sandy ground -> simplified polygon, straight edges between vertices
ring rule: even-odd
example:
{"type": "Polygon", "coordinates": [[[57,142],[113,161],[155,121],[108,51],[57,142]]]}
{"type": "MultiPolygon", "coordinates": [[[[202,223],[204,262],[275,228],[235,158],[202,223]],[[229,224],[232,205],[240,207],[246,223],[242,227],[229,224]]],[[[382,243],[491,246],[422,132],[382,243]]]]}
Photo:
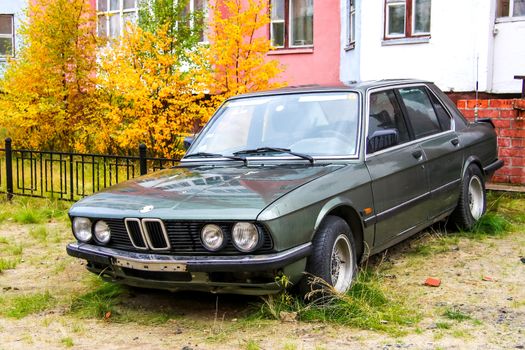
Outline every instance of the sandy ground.
{"type": "Polygon", "coordinates": [[[60,236],[60,242],[50,243],[39,242],[29,236],[30,225],[19,225],[7,222],[0,225],[0,236],[25,246],[20,264],[14,269],[0,273],[0,299],[24,294],[48,292],[58,301],[54,307],[18,320],[0,316],[0,349],[53,349],[57,348],[96,349],[255,349],[257,344],[262,349],[467,349],[525,349],[525,264],[519,260],[525,255],[525,234],[521,232],[512,233],[502,238],[488,238],[481,240],[462,238],[442,252],[426,256],[410,254],[414,247],[435,238],[422,234],[395,247],[382,257],[374,257],[367,263],[372,266],[381,265],[387,276],[385,283],[393,291],[400,294],[424,316],[415,327],[408,328],[406,336],[394,337],[380,332],[320,323],[265,321],[242,321],[248,309],[261,301],[256,297],[223,295],[219,296],[202,293],[176,293],[130,289],[124,307],[143,309],[147,312],[169,312],[173,317],[165,323],[157,324],[137,321],[115,322],[110,319],[82,319],[68,312],[68,300],[89,290],[90,274],[85,270],[82,262],[66,256],[64,242],[68,242],[69,230],[64,223],[51,223],[47,225],[50,231],[60,236]],[[446,320],[443,316],[443,311],[452,308],[469,315],[472,319],[461,321],[446,320]],[[422,282],[429,276],[442,279],[442,286],[435,288],[423,286],[422,282]],[[439,327],[448,322],[449,328],[439,327]]]}

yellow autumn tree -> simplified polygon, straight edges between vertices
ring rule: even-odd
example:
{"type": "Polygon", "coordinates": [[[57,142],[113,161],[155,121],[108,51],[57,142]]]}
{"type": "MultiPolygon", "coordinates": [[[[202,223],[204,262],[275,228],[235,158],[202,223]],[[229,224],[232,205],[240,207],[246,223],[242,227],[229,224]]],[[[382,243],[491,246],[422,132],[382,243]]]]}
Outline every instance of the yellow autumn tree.
{"type": "Polygon", "coordinates": [[[78,140],[88,138],[83,127],[96,106],[95,97],[96,40],[94,13],[90,7],[89,0],[40,0],[28,1],[27,22],[22,25],[20,33],[24,43],[18,53],[17,58],[9,61],[4,78],[0,83],[2,112],[0,116],[0,124],[15,141],[17,147],[69,150],[77,148],[84,149],[84,143],[78,140]]]}
{"type": "MultiPolygon", "coordinates": [[[[212,109],[229,97],[241,93],[264,90],[280,87],[285,84],[276,80],[283,69],[278,61],[267,58],[267,53],[272,49],[270,41],[266,35],[261,35],[261,31],[269,24],[268,0],[217,0],[211,7],[211,20],[209,24],[208,36],[210,44],[208,49],[200,57],[201,67],[207,67],[209,73],[200,75],[207,78],[207,85],[212,97],[212,109]]],[[[199,62],[199,56],[195,59],[199,62]]]]}
{"type": "Polygon", "coordinates": [[[204,97],[205,88],[195,78],[196,71],[194,67],[182,63],[179,59],[176,48],[178,44],[176,37],[170,35],[170,26],[166,24],[159,26],[154,33],[129,23],[122,39],[100,53],[99,83],[101,108],[105,123],[96,132],[100,133],[99,139],[107,143],[114,143],[120,151],[135,150],[138,143],[145,143],[151,154],[168,157],[177,157],[183,154],[182,142],[184,137],[193,131],[207,113],[206,109],[201,108],[200,100],[204,97]]]}

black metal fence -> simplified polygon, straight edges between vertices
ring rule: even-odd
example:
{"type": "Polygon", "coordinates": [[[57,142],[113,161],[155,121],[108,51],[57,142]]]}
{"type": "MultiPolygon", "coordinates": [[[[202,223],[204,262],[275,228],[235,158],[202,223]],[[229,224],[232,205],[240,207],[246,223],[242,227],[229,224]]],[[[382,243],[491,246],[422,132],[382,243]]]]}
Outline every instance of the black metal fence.
{"type": "Polygon", "coordinates": [[[0,148],[0,193],[5,193],[9,200],[15,195],[38,197],[46,197],[74,201],[105,188],[140,175],[144,175],[148,172],[161,169],[175,165],[180,159],[147,157],[147,150],[144,144],[139,145],[139,156],[126,156],[91,154],[13,149],[11,138],[6,138],[5,143],[5,148],[0,148]]]}

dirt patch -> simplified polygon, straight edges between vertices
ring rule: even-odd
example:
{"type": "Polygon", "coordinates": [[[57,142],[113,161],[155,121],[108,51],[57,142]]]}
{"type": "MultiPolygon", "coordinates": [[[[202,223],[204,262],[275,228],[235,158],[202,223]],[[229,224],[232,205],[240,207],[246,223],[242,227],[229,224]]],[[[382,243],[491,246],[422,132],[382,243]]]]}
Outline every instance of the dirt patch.
{"type": "Polygon", "coordinates": [[[233,349],[323,349],[346,348],[397,349],[477,348],[492,349],[525,348],[525,264],[519,260],[525,255],[525,233],[515,232],[501,237],[478,240],[462,237],[440,248],[425,252],[420,247],[435,244],[436,236],[424,234],[398,245],[385,254],[368,260],[369,266],[380,268],[385,277],[384,283],[393,292],[408,300],[422,314],[422,320],[400,337],[392,337],[383,333],[323,323],[287,322],[246,319],[247,314],[260,305],[260,299],[256,297],[199,293],[175,293],[137,289],[126,289],[119,301],[120,310],[134,310],[130,319],[119,319],[110,315],[108,319],[98,318],[82,318],[69,311],[72,299],[95,288],[93,278],[85,269],[81,261],[68,257],[65,252],[65,244],[70,238],[70,230],[64,222],[52,222],[45,225],[53,239],[39,240],[29,233],[36,227],[5,222],[0,227],[0,238],[10,243],[0,243],[0,255],[6,244],[24,246],[17,267],[0,273],[0,298],[7,300],[16,296],[50,292],[54,304],[46,310],[18,319],[0,315],[0,349],[59,348],[91,349],[96,348],[121,349],[233,349]],[[427,277],[439,278],[442,284],[436,288],[422,285],[427,277]],[[148,315],[143,320],[139,315],[148,315]]]}

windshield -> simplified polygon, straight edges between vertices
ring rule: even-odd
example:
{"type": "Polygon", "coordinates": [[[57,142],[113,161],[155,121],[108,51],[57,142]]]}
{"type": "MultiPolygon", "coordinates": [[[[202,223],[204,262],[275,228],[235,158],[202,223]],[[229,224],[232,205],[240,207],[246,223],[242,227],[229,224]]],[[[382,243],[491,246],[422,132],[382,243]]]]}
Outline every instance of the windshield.
{"type": "Polygon", "coordinates": [[[317,93],[264,96],[235,100],[225,103],[191,148],[187,156],[200,153],[211,153],[221,155],[230,156],[240,152],[254,150],[261,148],[278,148],[313,156],[343,156],[354,155],[357,150],[358,120],[358,95],[354,92],[339,92],[335,93],[317,93]]]}

